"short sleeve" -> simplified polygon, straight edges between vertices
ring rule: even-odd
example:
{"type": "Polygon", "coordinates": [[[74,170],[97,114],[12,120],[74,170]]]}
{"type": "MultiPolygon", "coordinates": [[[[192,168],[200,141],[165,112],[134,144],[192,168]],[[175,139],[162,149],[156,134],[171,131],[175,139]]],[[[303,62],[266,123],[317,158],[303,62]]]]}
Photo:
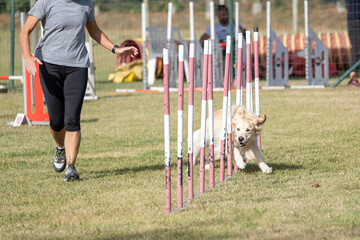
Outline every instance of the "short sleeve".
{"type": "Polygon", "coordinates": [[[28,14],[40,19],[41,20],[43,20],[45,17],[47,13],[47,0],[38,0],[33,6],[28,13],[28,14]]]}
{"type": "Polygon", "coordinates": [[[210,26],[208,26],[205,31],[205,33],[209,36],[211,36],[210,26]]]}
{"type": "Polygon", "coordinates": [[[95,20],[94,6],[94,2],[92,0],[90,6],[90,10],[89,14],[87,18],[87,22],[91,22],[95,20]]]}

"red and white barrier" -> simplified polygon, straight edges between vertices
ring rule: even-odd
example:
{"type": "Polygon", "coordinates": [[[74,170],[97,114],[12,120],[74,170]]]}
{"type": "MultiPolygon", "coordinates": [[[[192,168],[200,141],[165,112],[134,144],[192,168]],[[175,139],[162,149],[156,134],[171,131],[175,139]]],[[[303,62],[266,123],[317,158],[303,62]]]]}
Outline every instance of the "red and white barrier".
{"type": "Polygon", "coordinates": [[[43,92],[40,84],[39,71],[39,65],[40,64],[36,63],[37,71],[35,76],[30,75],[26,70],[25,72],[25,79],[21,76],[0,76],[0,80],[24,80],[23,86],[24,98],[24,113],[18,113],[14,121],[15,122],[8,123],[8,125],[19,126],[24,123],[27,123],[31,125],[49,125],[49,119],[48,112],[44,110],[44,105],[43,92]]]}
{"type": "Polygon", "coordinates": [[[0,76],[0,80],[23,80],[23,76],[0,76]]]}

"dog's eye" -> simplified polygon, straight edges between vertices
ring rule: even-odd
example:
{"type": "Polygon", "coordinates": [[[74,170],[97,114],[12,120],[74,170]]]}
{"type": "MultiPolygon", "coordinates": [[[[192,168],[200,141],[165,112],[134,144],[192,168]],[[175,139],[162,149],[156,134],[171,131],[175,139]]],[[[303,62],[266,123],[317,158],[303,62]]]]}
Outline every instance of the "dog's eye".
{"type": "Polygon", "coordinates": [[[246,132],[251,132],[251,130],[252,129],[248,128],[247,127],[246,132]]]}
{"type": "Polygon", "coordinates": [[[240,128],[235,129],[238,131],[241,131],[240,128]]]}

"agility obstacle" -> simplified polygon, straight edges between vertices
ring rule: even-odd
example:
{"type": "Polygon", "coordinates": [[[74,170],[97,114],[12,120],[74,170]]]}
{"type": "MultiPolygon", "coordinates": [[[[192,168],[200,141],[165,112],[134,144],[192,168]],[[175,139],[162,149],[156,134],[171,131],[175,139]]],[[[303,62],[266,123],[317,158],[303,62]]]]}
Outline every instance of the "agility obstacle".
{"type": "MultiPolygon", "coordinates": [[[[163,48],[168,48],[169,64],[169,87],[175,87],[177,82],[178,72],[178,61],[177,42],[180,42],[180,44],[184,45],[184,68],[186,77],[188,80],[188,47],[187,42],[183,40],[180,33],[179,28],[172,26],[172,2],[168,2],[168,8],[167,25],[150,26],[146,27],[145,34],[143,31],[144,39],[148,33],[150,40],[148,43],[149,54],[149,58],[147,64],[147,81],[148,85],[153,85],[155,81],[156,59],[162,57],[163,51],[162,53],[163,48]]],[[[146,63],[142,66],[145,67],[146,63]]]]}
{"type": "MultiPolygon", "coordinates": [[[[253,49],[254,55],[254,65],[255,91],[255,113],[259,118],[260,116],[260,95],[259,88],[260,90],[259,81],[259,36],[258,29],[256,26],[254,29],[254,45],[253,49]]],[[[259,149],[261,149],[261,135],[259,134],[257,139],[258,143],[259,149]]]]}
{"type": "MultiPolygon", "coordinates": [[[[235,27],[235,49],[237,49],[237,54],[235,54],[236,71],[235,70],[236,87],[237,91],[241,91],[241,95],[244,92],[240,89],[244,86],[243,80],[245,77],[246,72],[244,67],[242,66],[245,66],[246,58],[246,48],[242,47],[245,46],[245,40],[243,36],[243,33],[239,33],[239,28],[235,27]],[[241,74],[240,78],[238,78],[238,74],[241,74]],[[241,58],[241,61],[237,60],[241,58]]],[[[235,26],[240,26],[239,25],[239,4],[237,1],[235,4],[235,26]]],[[[243,103],[240,103],[240,99],[237,99],[236,102],[237,105],[243,105],[243,103]]]]}
{"type": "Polygon", "coordinates": [[[99,98],[96,96],[95,87],[95,68],[94,64],[93,45],[93,41],[91,37],[89,35],[89,42],[86,42],[85,45],[88,51],[90,63],[90,67],[88,69],[88,78],[86,90],[84,98],[84,100],[96,100],[99,98]]]}
{"type": "MultiPolygon", "coordinates": [[[[34,75],[29,74],[25,68],[24,58],[22,55],[22,76],[0,76],[0,80],[23,80],[23,99],[24,113],[18,113],[14,121],[5,123],[8,125],[19,126],[23,124],[36,125],[49,125],[49,118],[48,113],[45,107],[44,100],[43,92],[41,87],[39,73],[39,65],[40,64],[36,63],[36,74],[34,75]]],[[[92,40],[90,37],[90,41],[85,44],[87,48],[89,53],[90,62],[90,66],[88,69],[88,73],[89,77],[87,85],[86,92],[84,98],[85,100],[90,99],[97,99],[95,92],[95,78],[94,73],[95,69],[94,65],[93,48],[92,40]]],[[[21,27],[23,27],[25,20],[25,13],[21,11],[21,27]]]]}
{"type": "Polygon", "coordinates": [[[200,139],[200,193],[203,193],[205,190],[205,154],[206,132],[206,114],[207,96],[208,66],[209,44],[208,40],[204,40],[204,49],[203,72],[202,91],[201,112],[201,118],[200,139]]]}
{"type": "Polygon", "coordinates": [[[244,79],[243,68],[243,38],[242,33],[238,33],[237,42],[237,55],[236,53],[237,59],[236,57],[237,62],[236,81],[236,105],[241,106],[245,105],[244,104],[244,100],[243,97],[244,87],[243,89],[244,84],[243,79],[244,79]]]}
{"type": "Polygon", "coordinates": [[[209,133],[209,153],[208,157],[209,161],[209,185],[210,189],[215,187],[215,179],[214,152],[214,119],[213,98],[213,74],[212,69],[213,71],[212,64],[213,66],[212,59],[212,44],[213,44],[211,40],[209,40],[208,57],[208,84],[207,88],[208,94],[208,112],[209,116],[208,118],[209,130],[208,135],[209,133]]]}
{"type": "Polygon", "coordinates": [[[202,79],[201,74],[202,76],[202,71],[201,67],[203,66],[203,56],[204,52],[200,43],[196,36],[194,22],[194,11],[193,2],[189,2],[189,7],[190,27],[190,43],[194,43],[195,52],[194,53],[194,64],[195,62],[194,71],[194,87],[197,87],[202,86],[202,79]]]}
{"type": "MultiPolygon", "coordinates": [[[[199,193],[194,196],[193,142],[194,100],[194,76],[195,54],[195,44],[190,42],[189,63],[188,113],[188,201],[183,202],[183,150],[182,146],[183,142],[183,122],[184,74],[184,47],[180,44],[178,67],[179,71],[178,78],[178,97],[177,146],[177,204],[175,209],[171,209],[171,161],[170,138],[170,107],[169,96],[170,92],[169,81],[169,53],[168,49],[163,49],[163,59],[164,67],[163,74],[164,86],[163,90],[164,94],[164,137],[165,159],[165,207],[166,213],[176,212],[189,204],[193,199],[198,197],[206,191],[215,187],[214,148],[214,123],[213,100],[213,77],[212,48],[213,42],[205,39],[204,44],[202,83],[201,112],[200,143],[200,152],[199,193]],[[206,124],[206,108],[208,105],[208,114],[209,168],[209,186],[207,190],[205,186],[205,168],[206,124]]],[[[219,177],[219,182],[221,183],[228,179],[238,170],[235,163],[233,172],[232,168],[233,164],[231,144],[231,100],[230,55],[231,37],[227,36],[224,74],[223,81],[224,86],[223,93],[223,101],[221,131],[221,147],[219,177]],[[227,176],[225,179],[225,158],[227,158],[227,176]]],[[[258,29],[254,28],[254,46],[255,88],[255,101],[256,115],[260,115],[259,76],[258,29]]],[[[252,81],[251,68],[247,67],[251,72],[246,74],[247,87],[251,87],[247,94],[247,104],[252,104],[252,100],[248,100],[248,94],[252,97],[252,81]]],[[[251,42],[250,31],[247,31],[247,53],[251,53],[251,42]]],[[[236,99],[242,99],[242,93],[236,90],[236,99]]],[[[247,54],[247,63],[251,62],[250,54],[247,54]]],[[[242,53],[241,47],[237,47],[238,54],[242,53]]],[[[240,79],[242,74],[239,74],[237,81],[240,79]]]]}
{"type": "MultiPolygon", "coordinates": [[[[49,117],[47,112],[44,107],[44,101],[42,89],[40,84],[39,71],[39,65],[40,64],[36,63],[37,70],[35,76],[31,75],[26,71],[25,66],[24,58],[22,55],[22,62],[23,66],[22,68],[23,76],[9,76],[1,77],[0,79],[12,79],[23,80],[23,99],[24,113],[18,113],[14,121],[5,123],[8,125],[19,126],[23,124],[36,125],[49,125],[49,117]]],[[[21,14],[21,26],[22,28],[25,22],[25,14],[23,11],[21,14]]]]}
{"type": "Polygon", "coordinates": [[[23,80],[23,76],[0,76],[0,80],[23,80]]]}
{"type": "Polygon", "coordinates": [[[252,81],[252,74],[251,61],[247,61],[251,59],[251,33],[248,29],[246,32],[246,60],[247,58],[246,65],[246,108],[252,111],[253,111],[253,103],[252,88],[253,90],[252,81]]]}
{"type": "Polygon", "coordinates": [[[210,3],[210,38],[212,42],[212,47],[211,51],[212,55],[212,69],[213,75],[214,87],[218,88],[224,86],[224,82],[220,81],[224,75],[224,68],[223,63],[222,50],[219,44],[219,41],[215,33],[215,20],[214,3],[212,0],[210,3]]]}
{"type": "Polygon", "coordinates": [[[15,120],[12,122],[7,122],[6,125],[19,126],[23,124],[36,125],[49,125],[49,117],[47,111],[45,111],[43,93],[40,85],[39,70],[39,65],[40,64],[36,63],[37,72],[34,76],[30,75],[26,70],[25,72],[25,66],[23,70],[25,73],[25,77],[21,76],[0,76],[0,80],[24,80],[23,84],[24,112],[17,114],[15,120]]]}
{"type": "Polygon", "coordinates": [[[180,44],[179,49],[179,61],[178,84],[178,118],[177,151],[177,185],[178,193],[177,191],[178,200],[177,205],[178,207],[182,207],[183,203],[183,191],[182,187],[183,183],[182,169],[183,161],[183,154],[182,156],[183,148],[182,149],[183,141],[183,107],[184,85],[184,46],[180,44]]]}
{"type": "Polygon", "coordinates": [[[188,105],[188,199],[190,200],[194,198],[193,185],[193,125],[194,93],[194,69],[195,49],[194,43],[190,43],[189,64],[189,84],[188,105]]]}
{"type": "Polygon", "coordinates": [[[323,42],[319,39],[317,35],[312,29],[309,25],[308,6],[308,1],[306,0],[304,2],[305,27],[305,43],[306,47],[304,51],[305,56],[305,60],[306,76],[307,86],[291,86],[291,88],[323,88],[328,85],[329,77],[329,58],[328,49],[323,42]],[[315,41],[314,52],[312,49],[312,45],[315,41]],[[314,67],[314,73],[313,70],[313,65],[314,67]]]}
{"type": "Polygon", "coordinates": [[[267,19],[266,40],[267,44],[266,57],[266,87],[264,88],[271,89],[283,89],[288,86],[288,76],[289,62],[288,51],[274,31],[271,27],[271,10],[270,1],[267,1],[267,19]],[[276,42],[275,57],[273,51],[273,42],[276,42]],[[273,62],[275,59],[275,63],[273,62]]]}

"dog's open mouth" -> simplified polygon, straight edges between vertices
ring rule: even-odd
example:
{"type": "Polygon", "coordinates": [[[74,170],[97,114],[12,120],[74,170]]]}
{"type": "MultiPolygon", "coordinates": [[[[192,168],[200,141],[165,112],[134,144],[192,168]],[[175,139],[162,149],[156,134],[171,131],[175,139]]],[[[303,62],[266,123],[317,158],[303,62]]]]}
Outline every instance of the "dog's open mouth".
{"type": "Polygon", "coordinates": [[[245,147],[247,143],[248,142],[241,142],[243,143],[239,142],[240,147],[245,147]]]}

